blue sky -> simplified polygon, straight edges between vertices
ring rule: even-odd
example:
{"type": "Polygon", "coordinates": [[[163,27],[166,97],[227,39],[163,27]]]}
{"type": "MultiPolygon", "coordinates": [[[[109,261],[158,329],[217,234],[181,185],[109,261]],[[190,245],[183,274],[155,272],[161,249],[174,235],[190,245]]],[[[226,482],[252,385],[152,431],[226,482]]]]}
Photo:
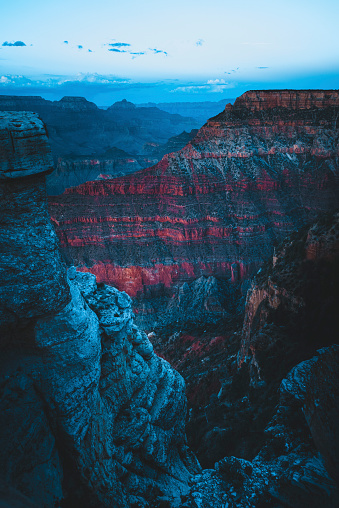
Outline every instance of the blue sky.
{"type": "Polygon", "coordinates": [[[57,99],[65,95],[83,95],[99,104],[105,105],[124,98],[137,102],[217,100],[238,95],[247,89],[274,88],[338,88],[339,78],[339,2],[335,0],[316,1],[312,0],[240,0],[231,2],[226,0],[174,0],[170,2],[158,0],[126,0],[117,2],[113,0],[60,0],[53,2],[38,0],[18,0],[1,4],[0,77],[0,93],[41,95],[47,98],[57,99]]]}

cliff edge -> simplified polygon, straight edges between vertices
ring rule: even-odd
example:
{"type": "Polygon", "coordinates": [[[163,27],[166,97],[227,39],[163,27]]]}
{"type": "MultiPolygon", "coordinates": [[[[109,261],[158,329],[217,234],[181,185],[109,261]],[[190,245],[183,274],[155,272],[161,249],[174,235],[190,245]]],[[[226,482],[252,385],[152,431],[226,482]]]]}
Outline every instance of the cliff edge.
{"type": "Polygon", "coordinates": [[[2,160],[0,175],[3,220],[1,226],[0,286],[1,290],[0,393],[0,500],[7,506],[23,505],[50,508],[57,506],[109,507],[156,506],[161,502],[173,507],[179,505],[181,495],[188,491],[188,481],[192,472],[199,471],[199,465],[187,447],[185,433],[186,400],[183,379],[170,365],[155,354],[147,336],[134,325],[130,297],[125,293],[96,282],[95,276],[76,272],[73,268],[67,270],[61,259],[56,236],[48,215],[44,175],[51,169],[50,154],[44,125],[35,114],[2,113],[1,118],[0,137],[2,160]]]}

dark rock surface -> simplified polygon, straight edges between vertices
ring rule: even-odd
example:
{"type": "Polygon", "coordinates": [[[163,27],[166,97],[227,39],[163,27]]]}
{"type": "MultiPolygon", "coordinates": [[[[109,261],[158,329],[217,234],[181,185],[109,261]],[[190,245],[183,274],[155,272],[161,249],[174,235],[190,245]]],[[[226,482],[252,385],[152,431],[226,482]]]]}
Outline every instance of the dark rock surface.
{"type": "Polygon", "coordinates": [[[0,265],[0,322],[16,325],[23,320],[37,317],[61,309],[69,301],[70,297],[55,231],[49,219],[45,183],[45,175],[53,168],[51,153],[44,125],[36,114],[22,113],[0,113],[0,190],[1,212],[0,235],[1,254],[0,265]]]}
{"type": "MultiPolygon", "coordinates": [[[[7,180],[1,182],[3,196],[9,196],[2,232],[5,248],[1,258],[1,285],[5,290],[2,298],[6,317],[1,320],[0,365],[0,499],[4,506],[36,505],[40,508],[65,507],[105,507],[160,506],[178,506],[181,495],[187,493],[190,474],[199,470],[199,465],[186,444],[185,431],[186,400],[183,379],[168,363],[156,355],[146,335],[134,325],[130,297],[112,287],[97,285],[95,275],[78,273],[73,267],[67,273],[57,249],[57,238],[49,222],[43,174],[22,176],[27,167],[22,167],[20,177],[10,181],[18,197],[14,199],[7,180]],[[16,214],[15,203],[21,203],[16,214]]],[[[27,158],[39,145],[32,136],[25,147],[27,158]]],[[[34,121],[40,131],[44,125],[33,115],[23,114],[22,118],[34,121]]],[[[8,112],[4,128],[6,132],[12,115],[8,112]]]]}
{"type": "Polygon", "coordinates": [[[282,382],[280,390],[280,400],[273,418],[265,430],[265,442],[259,453],[252,461],[231,457],[226,457],[215,464],[215,469],[206,470],[192,479],[191,491],[182,506],[186,508],[213,508],[217,506],[240,507],[283,507],[300,508],[307,506],[314,508],[321,506],[329,508],[336,507],[339,501],[338,485],[325,467],[328,454],[337,457],[337,449],[333,450],[330,441],[321,449],[325,455],[320,454],[314,434],[313,422],[307,409],[312,404],[315,419],[323,419],[325,424],[321,431],[321,437],[334,438],[337,447],[338,397],[339,376],[338,371],[339,345],[320,350],[313,358],[296,366],[282,382]],[[316,397],[321,393],[320,399],[316,397]]]}

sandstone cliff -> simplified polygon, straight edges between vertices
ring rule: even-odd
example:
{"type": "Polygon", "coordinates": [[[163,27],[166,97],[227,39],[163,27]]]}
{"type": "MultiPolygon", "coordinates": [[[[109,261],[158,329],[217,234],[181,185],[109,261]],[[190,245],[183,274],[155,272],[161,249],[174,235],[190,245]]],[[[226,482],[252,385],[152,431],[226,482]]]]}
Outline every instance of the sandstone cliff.
{"type": "Polygon", "coordinates": [[[59,254],[56,235],[48,217],[45,177],[51,166],[51,156],[43,123],[35,114],[1,114],[0,147],[2,162],[0,177],[3,221],[0,228],[1,248],[0,307],[1,311],[0,372],[0,500],[3,506],[22,505],[49,508],[60,506],[107,507],[158,506],[161,502],[168,506],[178,506],[181,495],[188,491],[188,481],[192,473],[200,467],[186,445],[185,428],[186,401],[182,377],[153,352],[153,348],[146,335],[134,325],[130,297],[114,288],[96,282],[95,275],[78,273],[73,267],[67,273],[59,254]]]}
{"type": "Polygon", "coordinates": [[[50,208],[66,259],[81,269],[96,274],[99,280],[115,285],[132,296],[146,296],[152,293],[167,295],[172,287],[205,275],[231,279],[232,264],[237,266],[235,272],[239,280],[247,277],[272,255],[273,245],[280,241],[290,232],[313,219],[321,212],[335,208],[339,202],[338,171],[338,127],[339,95],[338,91],[263,91],[248,92],[226,107],[225,111],[207,122],[188,145],[178,152],[168,154],[157,165],[129,176],[115,179],[88,183],[69,189],[61,196],[50,198],[50,208]]]}

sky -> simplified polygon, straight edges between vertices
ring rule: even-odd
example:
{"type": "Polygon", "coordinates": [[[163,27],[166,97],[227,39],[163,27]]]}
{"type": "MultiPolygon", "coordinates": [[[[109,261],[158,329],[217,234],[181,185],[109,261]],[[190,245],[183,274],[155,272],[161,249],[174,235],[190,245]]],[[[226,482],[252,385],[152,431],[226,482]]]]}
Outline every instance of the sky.
{"type": "Polygon", "coordinates": [[[151,102],[216,101],[227,98],[233,98],[250,89],[293,88],[339,88],[339,0],[333,0],[200,0],[118,0],[59,0],[53,3],[42,0],[0,0],[0,94],[38,95],[55,100],[67,95],[84,96],[100,105],[109,105],[124,98],[136,103],[151,102]]]}

